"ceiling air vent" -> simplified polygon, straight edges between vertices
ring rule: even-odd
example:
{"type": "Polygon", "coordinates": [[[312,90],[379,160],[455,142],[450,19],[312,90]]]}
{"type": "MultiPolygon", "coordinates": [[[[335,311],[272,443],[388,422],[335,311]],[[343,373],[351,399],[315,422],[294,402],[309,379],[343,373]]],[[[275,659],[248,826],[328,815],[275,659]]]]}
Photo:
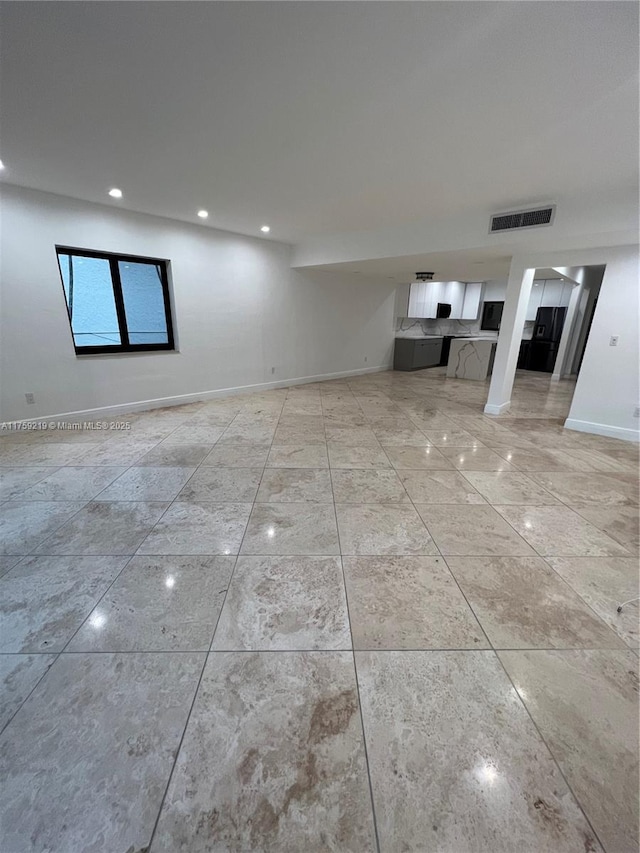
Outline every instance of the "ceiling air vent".
{"type": "Polygon", "coordinates": [[[543,208],[508,212],[495,215],[491,217],[490,233],[500,232],[508,230],[548,226],[552,224],[555,213],[555,205],[551,205],[543,208]]]}

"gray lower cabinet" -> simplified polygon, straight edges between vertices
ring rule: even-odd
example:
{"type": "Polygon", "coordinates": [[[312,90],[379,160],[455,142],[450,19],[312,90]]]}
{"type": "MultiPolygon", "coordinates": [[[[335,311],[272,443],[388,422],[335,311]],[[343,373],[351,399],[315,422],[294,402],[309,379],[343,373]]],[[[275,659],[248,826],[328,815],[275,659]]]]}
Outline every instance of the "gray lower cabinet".
{"type": "Polygon", "coordinates": [[[443,338],[425,339],[396,338],[394,350],[394,369],[408,371],[431,367],[439,365],[443,341],[443,338]]]}

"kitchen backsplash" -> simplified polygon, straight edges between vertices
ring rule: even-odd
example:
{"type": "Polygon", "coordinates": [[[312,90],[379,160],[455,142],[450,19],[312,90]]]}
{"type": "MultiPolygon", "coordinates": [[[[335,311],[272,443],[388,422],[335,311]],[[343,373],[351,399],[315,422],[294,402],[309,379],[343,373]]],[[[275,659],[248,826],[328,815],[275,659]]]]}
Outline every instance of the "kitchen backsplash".
{"type": "MultiPolygon", "coordinates": [[[[497,338],[497,333],[480,329],[481,319],[473,320],[435,319],[421,319],[397,317],[396,322],[396,335],[400,337],[420,337],[428,335],[444,335],[493,337],[497,338]]],[[[522,339],[528,339],[532,337],[534,321],[525,321],[522,339]]]]}

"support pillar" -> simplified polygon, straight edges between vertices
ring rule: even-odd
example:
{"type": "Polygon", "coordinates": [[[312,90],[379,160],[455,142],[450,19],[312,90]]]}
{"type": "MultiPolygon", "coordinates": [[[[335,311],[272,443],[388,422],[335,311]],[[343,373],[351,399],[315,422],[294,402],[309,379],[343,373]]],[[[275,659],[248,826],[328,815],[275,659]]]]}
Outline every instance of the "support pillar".
{"type": "Polygon", "coordinates": [[[511,395],[530,295],[536,269],[526,269],[514,257],[511,264],[496,353],[487,402],[484,408],[486,414],[498,415],[508,410],[511,402],[511,395]]]}

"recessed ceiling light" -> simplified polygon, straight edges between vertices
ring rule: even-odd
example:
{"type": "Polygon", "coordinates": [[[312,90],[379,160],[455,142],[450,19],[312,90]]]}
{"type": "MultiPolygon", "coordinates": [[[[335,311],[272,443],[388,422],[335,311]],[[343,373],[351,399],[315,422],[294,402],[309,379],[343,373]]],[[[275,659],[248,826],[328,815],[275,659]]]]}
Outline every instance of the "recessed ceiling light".
{"type": "Polygon", "coordinates": [[[260,230],[264,233],[269,233],[270,231],[270,227],[267,225],[263,225],[260,230]]]}
{"type": "Polygon", "coordinates": [[[122,198],[123,194],[121,190],[118,188],[111,188],[108,193],[110,197],[117,198],[122,198]]]}
{"type": "Polygon", "coordinates": [[[200,209],[199,211],[198,209],[197,215],[198,217],[204,219],[208,218],[208,211],[204,209],[200,209]]]}

